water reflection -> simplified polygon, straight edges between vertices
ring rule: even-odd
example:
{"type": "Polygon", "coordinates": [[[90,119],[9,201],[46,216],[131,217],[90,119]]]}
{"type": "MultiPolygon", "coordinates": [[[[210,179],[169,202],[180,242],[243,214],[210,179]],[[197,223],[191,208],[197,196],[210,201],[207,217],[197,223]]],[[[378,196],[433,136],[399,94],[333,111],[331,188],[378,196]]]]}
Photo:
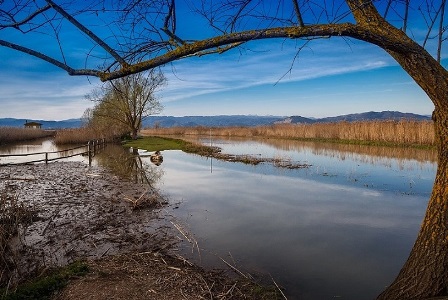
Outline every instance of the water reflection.
{"type": "MultiPolygon", "coordinates": [[[[436,149],[423,149],[403,147],[398,147],[376,146],[329,143],[279,139],[262,139],[238,137],[229,137],[189,136],[187,139],[193,142],[200,142],[207,145],[211,144],[222,148],[223,152],[235,154],[243,154],[266,155],[275,156],[275,152],[280,154],[284,151],[286,153],[296,152],[305,153],[311,153],[316,155],[335,156],[342,160],[347,158],[367,163],[383,163],[386,159],[403,161],[407,164],[409,160],[421,163],[437,163],[437,153],[436,149]]],[[[184,139],[186,137],[177,137],[184,139]]]]}
{"type": "Polygon", "coordinates": [[[0,164],[15,164],[26,163],[34,161],[44,161],[45,159],[52,160],[63,157],[65,161],[77,161],[88,162],[88,158],[82,156],[79,154],[87,151],[87,147],[82,145],[56,145],[53,139],[46,138],[42,139],[37,139],[14,144],[9,144],[0,146],[0,155],[6,155],[0,158],[0,164]],[[27,154],[35,153],[32,155],[27,155],[27,154]],[[15,155],[23,155],[21,156],[14,156],[15,155]],[[6,156],[11,154],[12,156],[6,156]]]}
{"type": "MultiPolygon", "coordinates": [[[[126,148],[116,144],[109,144],[104,150],[94,157],[95,163],[108,168],[115,174],[121,177],[131,180],[135,183],[147,184],[151,186],[163,176],[163,170],[152,163],[141,158],[139,150],[135,148],[126,148]]],[[[146,152],[142,152],[143,156],[146,152]]]]}
{"type": "Polygon", "coordinates": [[[272,164],[247,165],[213,160],[213,173],[209,172],[212,160],[178,151],[163,151],[164,162],[159,167],[151,163],[151,154],[111,144],[94,158],[94,163],[103,165],[136,182],[150,183],[168,195],[172,203],[179,203],[174,211],[181,222],[194,233],[201,249],[201,255],[192,255],[191,246],[187,245],[183,254],[206,266],[225,267],[218,256],[235,263],[240,270],[272,275],[279,284],[285,287],[288,299],[373,299],[391,283],[403,265],[415,240],[428,201],[435,175],[436,164],[431,158],[431,151],[393,151],[389,148],[381,150],[367,150],[375,147],[355,146],[319,145],[315,143],[256,141],[215,139],[211,142],[228,153],[261,155],[267,157],[289,157],[293,160],[311,164],[311,168],[291,170],[275,168],[272,164]]]}
{"type": "MultiPolygon", "coordinates": [[[[271,274],[280,285],[286,287],[287,296],[292,299],[373,299],[394,279],[407,257],[417,234],[429,197],[435,173],[435,163],[412,158],[373,157],[361,160],[356,157],[361,153],[350,154],[336,149],[313,148],[306,144],[300,146],[292,145],[290,150],[257,141],[246,142],[225,140],[215,141],[213,145],[222,147],[224,152],[239,154],[282,155],[310,163],[313,168],[292,170],[279,169],[270,164],[262,164],[254,166],[218,161],[213,161],[213,173],[210,173],[210,160],[178,151],[165,151],[166,159],[162,166],[165,174],[157,186],[168,194],[172,202],[181,202],[176,213],[196,236],[202,250],[200,258],[196,255],[191,256],[203,264],[218,267],[224,267],[219,257],[236,261],[238,268],[247,271],[271,274]]],[[[191,247],[186,247],[185,255],[191,255],[191,247]]]]}

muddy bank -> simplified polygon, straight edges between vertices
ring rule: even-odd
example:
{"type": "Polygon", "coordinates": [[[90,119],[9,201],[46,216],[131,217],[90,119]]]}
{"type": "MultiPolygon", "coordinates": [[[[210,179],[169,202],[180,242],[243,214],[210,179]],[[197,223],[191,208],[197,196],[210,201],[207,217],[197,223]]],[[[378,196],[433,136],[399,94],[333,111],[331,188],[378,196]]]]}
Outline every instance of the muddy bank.
{"type": "Polygon", "coordinates": [[[169,248],[176,240],[170,225],[167,207],[134,209],[130,200],[157,199],[164,201],[157,192],[147,185],[131,182],[110,173],[107,169],[97,166],[91,167],[79,162],[55,162],[47,165],[43,164],[0,167],[0,190],[7,190],[12,193],[29,208],[36,212],[32,223],[22,228],[12,244],[13,256],[12,258],[18,270],[8,278],[3,275],[2,282],[14,283],[21,279],[38,274],[46,268],[65,265],[70,262],[82,259],[96,259],[110,255],[123,253],[157,251],[164,248],[169,248]]]}
{"type": "Polygon", "coordinates": [[[91,167],[79,162],[56,162],[47,164],[0,167],[0,189],[15,193],[18,199],[35,212],[32,222],[21,230],[12,245],[12,259],[16,267],[14,272],[2,272],[2,285],[13,289],[16,282],[46,273],[47,269],[82,260],[88,264],[90,272],[87,276],[72,279],[66,288],[58,292],[52,299],[174,299],[280,299],[278,289],[261,287],[250,279],[230,276],[234,270],[207,271],[191,263],[178,254],[175,246],[189,235],[180,228],[170,211],[177,206],[170,207],[163,197],[147,184],[135,183],[113,175],[108,169],[96,166],[91,167]],[[136,209],[133,201],[152,200],[159,199],[158,205],[136,209]]]}

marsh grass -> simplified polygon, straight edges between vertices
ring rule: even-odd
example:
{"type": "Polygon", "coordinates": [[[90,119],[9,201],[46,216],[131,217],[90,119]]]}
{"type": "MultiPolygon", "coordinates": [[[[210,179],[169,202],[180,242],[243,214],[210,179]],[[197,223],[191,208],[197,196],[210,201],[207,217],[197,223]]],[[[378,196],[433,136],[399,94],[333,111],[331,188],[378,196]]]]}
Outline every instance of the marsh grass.
{"type": "Polygon", "coordinates": [[[0,290],[0,296],[2,300],[36,299],[50,299],[58,291],[66,286],[70,279],[85,275],[90,271],[86,263],[80,262],[75,262],[62,268],[51,270],[27,283],[22,284],[12,291],[9,291],[5,288],[0,290]]]}
{"type": "Polygon", "coordinates": [[[146,135],[206,135],[236,137],[259,137],[289,139],[298,139],[324,141],[331,141],[347,143],[373,145],[395,145],[420,146],[433,146],[435,143],[435,135],[432,121],[424,121],[402,120],[400,121],[369,121],[326,123],[302,124],[279,124],[268,126],[244,127],[220,127],[216,128],[198,127],[186,127],[164,128],[146,129],[141,132],[146,135]]]}
{"type": "Polygon", "coordinates": [[[0,127],[0,144],[4,144],[17,142],[47,137],[54,136],[55,132],[46,130],[29,128],[5,127],[0,127]]]}
{"type": "Polygon", "coordinates": [[[77,128],[75,129],[69,129],[59,130],[56,134],[55,139],[55,143],[59,145],[66,144],[82,144],[86,143],[91,140],[101,138],[107,138],[104,136],[99,134],[96,130],[89,128],[77,128]]]}
{"type": "Polygon", "coordinates": [[[123,145],[127,147],[132,147],[142,149],[149,151],[177,150],[181,150],[188,153],[194,153],[205,156],[214,154],[220,151],[220,149],[216,147],[212,147],[206,146],[196,143],[194,143],[179,139],[151,136],[128,141],[123,145]]]}
{"type": "Polygon", "coordinates": [[[3,285],[9,282],[14,273],[17,273],[15,261],[15,255],[10,246],[10,240],[19,235],[21,229],[24,230],[37,216],[37,211],[32,208],[26,207],[23,202],[20,202],[14,186],[5,186],[7,187],[0,192],[0,264],[1,268],[0,279],[0,285],[3,285]]]}

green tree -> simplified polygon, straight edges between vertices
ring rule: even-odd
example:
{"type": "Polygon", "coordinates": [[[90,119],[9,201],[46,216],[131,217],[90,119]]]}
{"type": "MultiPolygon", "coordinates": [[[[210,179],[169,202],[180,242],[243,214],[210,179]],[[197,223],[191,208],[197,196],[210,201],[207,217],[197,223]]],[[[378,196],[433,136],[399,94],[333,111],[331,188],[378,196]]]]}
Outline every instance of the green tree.
{"type": "MultiPolygon", "coordinates": [[[[64,7],[49,0],[41,1],[18,0],[13,3],[5,1],[0,2],[0,28],[13,38],[13,31],[28,34],[35,34],[48,27],[46,34],[54,33],[55,48],[61,50],[62,56],[47,52],[48,46],[40,49],[29,47],[19,37],[16,42],[0,38],[0,45],[38,57],[66,71],[71,75],[85,75],[96,76],[106,81],[141,72],[187,57],[218,54],[262,39],[296,39],[299,43],[298,52],[313,39],[333,37],[357,39],[380,47],[396,60],[429,97],[435,107],[433,117],[437,139],[439,162],[432,193],[421,229],[409,258],[395,281],[380,295],[379,299],[417,299],[446,294],[448,289],[448,203],[448,72],[440,63],[443,44],[446,38],[446,1],[424,0],[341,0],[325,1],[291,0],[280,1],[262,0],[255,1],[245,0],[187,1],[191,10],[208,23],[210,31],[190,32],[188,22],[182,22],[183,14],[176,14],[180,0],[142,0],[104,1],[68,1],[64,7]],[[95,50],[102,49],[104,64],[99,67],[77,67],[77,61],[69,61],[64,54],[62,30],[66,24],[72,24],[95,50]],[[427,32],[424,39],[417,41],[409,30],[411,11],[420,17],[427,25],[427,32]],[[101,36],[97,25],[103,20],[108,20],[108,31],[101,36]],[[109,38],[110,32],[114,33],[114,39],[109,38]]],[[[96,65],[99,61],[92,59],[92,65],[96,65]]],[[[85,57],[91,58],[90,51],[85,57]]]]}
{"type": "Polygon", "coordinates": [[[154,69],[148,72],[135,74],[110,81],[106,83],[98,90],[87,96],[87,98],[95,102],[96,104],[91,113],[91,117],[90,124],[98,128],[114,128],[118,131],[131,133],[132,138],[136,139],[138,133],[141,128],[143,120],[151,115],[160,113],[163,108],[160,102],[156,96],[156,91],[166,83],[166,79],[161,71],[154,69]]]}

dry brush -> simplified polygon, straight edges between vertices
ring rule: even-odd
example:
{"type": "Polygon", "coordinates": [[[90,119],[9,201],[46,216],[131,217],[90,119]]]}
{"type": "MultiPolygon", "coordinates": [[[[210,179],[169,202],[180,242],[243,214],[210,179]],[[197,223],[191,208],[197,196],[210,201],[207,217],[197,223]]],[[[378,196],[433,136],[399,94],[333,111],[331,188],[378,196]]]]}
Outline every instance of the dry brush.
{"type": "Polygon", "coordinates": [[[164,128],[149,128],[142,131],[145,135],[202,135],[227,136],[250,137],[267,137],[272,138],[295,139],[326,140],[351,142],[353,141],[383,144],[411,145],[426,146],[433,146],[435,142],[434,126],[432,121],[399,120],[401,121],[368,121],[325,123],[301,124],[279,124],[267,126],[245,127],[216,127],[212,128],[204,127],[186,127],[164,128]]]}

